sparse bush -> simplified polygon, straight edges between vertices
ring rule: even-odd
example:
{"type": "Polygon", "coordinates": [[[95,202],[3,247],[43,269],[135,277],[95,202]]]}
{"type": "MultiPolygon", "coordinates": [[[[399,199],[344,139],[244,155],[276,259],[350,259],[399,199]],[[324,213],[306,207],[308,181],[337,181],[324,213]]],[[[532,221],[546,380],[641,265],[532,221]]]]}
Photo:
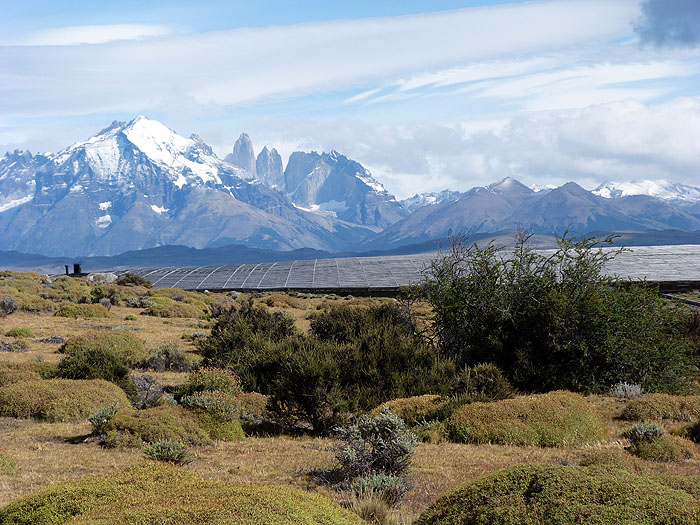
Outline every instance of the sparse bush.
{"type": "Polygon", "coordinates": [[[651,441],[660,437],[666,433],[664,428],[654,423],[639,422],[623,431],[622,436],[633,443],[638,443],[644,441],[651,441]]]}
{"type": "Polygon", "coordinates": [[[25,327],[16,327],[5,332],[5,335],[9,337],[24,338],[31,337],[35,337],[35,333],[29,328],[25,327]]]}
{"type": "Polygon", "coordinates": [[[34,418],[51,422],[75,421],[84,420],[91,414],[107,404],[130,405],[122,389],[113,384],[102,380],[85,380],[49,379],[41,380],[22,381],[0,387],[0,415],[9,417],[28,418],[34,418]]]}
{"type": "Polygon", "coordinates": [[[568,392],[553,392],[546,394],[524,396],[493,402],[480,402],[464,405],[458,408],[446,422],[446,428],[449,438],[455,441],[469,443],[486,443],[520,445],[534,445],[554,447],[574,446],[599,442],[605,437],[605,430],[601,419],[581,395],[568,392]]]}
{"type": "Polygon", "coordinates": [[[105,307],[99,304],[63,304],[55,313],[56,316],[74,318],[108,318],[112,316],[105,307]]]}
{"type": "Polygon", "coordinates": [[[407,491],[407,485],[405,480],[399,476],[378,472],[380,473],[372,473],[357,477],[350,482],[350,489],[357,497],[366,497],[382,499],[388,504],[392,506],[397,505],[401,500],[407,491]]]}
{"type": "Polygon", "coordinates": [[[505,256],[494,246],[467,245],[462,238],[455,240],[452,251],[433,260],[421,289],[435,312],[433,328],[441,353],[455,359],[460,367],[490,362],[498,366],[514,386],[522,390],[544,392],[557,389],[603,392],[622,380],[638,383],[647,391],[682,392],[691,388],[693,370],[688,364],[697,364],[696,347],[688,328],[689,309],[663,301],[655,288],[644,284],[622,283],[603,273],[604,264],[615,255],[598,249],[601,243],[612,242],[612,236],[602,241],[584,237],[574,242],[567,234],[558,239],[558,247],[554,254],[538,254],[528,244],[528,236],[521,233],[511,254],[505,256]]]}
{"type": "Polygon", "coordinates": [[[124,357],[131,366],[138,364],[146,358],[146,351],[142,341],[133,335],[122,331],[114,331],[105,333],[96,332],[81,336],[71,338],[62,346],[58,350],[59,353],[63,353],[70,356],[80,352],[88,352],[100,349],[105,350],[111,350],[124,357]]]}
{"type": "Polygon", "coordinates": [[[179,442],[170,440],[160,440],[144,446],[144,451],[149,459],[159,461],[172,463],[181,466],[191,462],[195,459],[189,453],[188,447],[179,442]]]}
{"type": "Polygon", "coordinates": [[[92,303],[98,303],[104,306],[108,309],[113,305],[118,305],[121,300],[121,295],[116,287],[96,286],[92,288],[90,294],[92,303]]]}
{"type": "Polygon", "coordinates": [[[72,521],[86,523],[129,523],[194,524],[215,523],[221,525],[297,525],[304,524],[363,525],[363,521],[357,516],[321,494],[290,487],[223,482],[206,479],[193,471],[163,462],[144,461],[120,471],[103,476],[80,479],[53,484],[35,493],[17,500],[0,509],[0,523],[13,524],[52,525],[72,521]]]}
{"type": "Polygon", "coordinates": [[[234,397],[229,394],[219,391],[211,392],[198,392],[192,395],[184,396],[180,399],[182,406],[191,409],[197,414],[204,429],[208,431],[212,439],[228,441],[236,440],[245,437],[239,418],[241,414],[240,406],[234,397]]]}
{"type": "Polygon", "coordinates": [[[455,378],[450,385],[449,394],[456,397],[466,396],[475,401],[494,401],[513,397],[514,393],[514,389],[496,365],[490,364],[479,364],[472,367],[465,367],[455,378]]]}
{"type": "Polygon", "coordinates": [[[119,286],[141,286],[147,288],[152,288],[152,283],[148,280],[142,277],[132,273],[125,273],[116,280],[115,284],[119,286]]]}
{"type": "Polygon", "coordinates": [[[105,434],[111,421],[116,415],[120,408],[120,405],[115,403],[111,405],[101,408],[96,412],[92,414],[87,418],[89,423],[93,426],[93,433],[98,434],[105,434]]]}
{"type": "Polygon", "coordinates": [[[108,310],[110,310],[112,305],[112,303],[110,299],[108,298],[103,298],[98,301],[98,304],[102,305],[104,307],[108,310]]]}
{"type": "Polygon", "coordinates": [[[142,410],[122,409],[107,423],[105,443],[108,447],[133,446],[141,446],[146,443],[152,443],[166,439],[194,445],[207,444],[211,442],[210,436],[202,427],[196,414],[179,406],[159,406],[142,410]]]}
{"type": "Polygon", "coordinates": [[[27,351],[28,348],[27,344],[23,341],[18,340],[14,341],[4,340],[6,341],[0,341],[0,352],[17,352],[19,353],[27,351]]]}
{"type": "Polygon", "coordinates": [[[208,335],[206,332],[196,331],[198,332],[193,332],[188,334],[184,334],[182,335],[182,339],[188,340],[190,341],[194,341],[208,337],[208,335]]]}
{"type": "Polygon", "coordinates": [[[147,359],[140,365],[145,368],[160,372],[166,371],[190,372],[194,367],[194,363],[193,359],[187,356],[179,349],[175,345],[169,344],[165,344],[149,355],[147,359]]]}
{"type": "Polygon", "coordinates": [[[0,301],[0,317],[3,317],[12,314],[20,308],[20,304],[15,298],[8,296],[4,296],[0,301]]]}
{"type": "Polygon", "coordinates": [[[644,394],[642,387],[639,384],[623,382],[619,382],[611,387],[610,392],[610,396],[625,399],[635,399],[643,396],[644,394]]]}
{"type": "Polygon", "coordinates": [[[361,415],[356,422],[344,427],[337,427],[336,432],[337,440],[334,447],[335,457],[339,464],[339,471],[345,479],[350,480],[369,473],[382,473],[397,476],[404,476],[408,471],[417,441],[415,436],[406,427],[402,419],[385,409],[381,414],[375,416],[361,415]]]}
{"type": "Polygon", "coordinates": [[[158,380],[147,374],[145,375],[132,375],[130,378],[136,388],[136,395],[133,401],[133,405],[139,409],[149,408],[160,405],[167,401],[164,397],[165,392],[158,380]]]}
{"type": "Polygon", "coordinates": [[[666,523],[696,523],[700,514],[700,503],[696,488],[699,478],[685,478],[687,482],[678,487],[662,477],[644,477],[624,470],[602,467],[585,467],[529,464],[502,469],[469,481],[441,497],[419,517],[415,525],[460,525],[468,523],[486,523],[495,525],[549,523],[598,523],[607,525],[666,523]]]}
{"type": "Polygon", "coordinates": [[[667,419],[674,421],[690,421],[700,417],[700,396],[674,396],[666,394],[654,393],[656,394],[649,394],[641,398],[634,399],[629,402],[621,414],[621,418],[625,420],[638,421],[651,421],[667,419]]]}

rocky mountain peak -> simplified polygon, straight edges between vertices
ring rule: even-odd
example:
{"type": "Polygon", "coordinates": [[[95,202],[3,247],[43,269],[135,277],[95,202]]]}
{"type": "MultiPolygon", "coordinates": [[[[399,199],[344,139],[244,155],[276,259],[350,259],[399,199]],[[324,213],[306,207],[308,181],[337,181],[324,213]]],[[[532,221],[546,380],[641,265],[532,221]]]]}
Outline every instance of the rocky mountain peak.
{"type": "Polygon", "coordinates": [[[234,165],[246,171],[253,176],[257,175],[256,162],[252,142],[248,134],[243,131],[234,144],[232,154],[226,159],[234,165]]]}
{"type": "Polygon", "coordinates": [[[285,183],[282,160],[280,155],[274,147],[271,151],[266,145],[256,159],[256,170],[258,178],[262,183],[270,187],[284,191],[285,187],[285,183]]]}

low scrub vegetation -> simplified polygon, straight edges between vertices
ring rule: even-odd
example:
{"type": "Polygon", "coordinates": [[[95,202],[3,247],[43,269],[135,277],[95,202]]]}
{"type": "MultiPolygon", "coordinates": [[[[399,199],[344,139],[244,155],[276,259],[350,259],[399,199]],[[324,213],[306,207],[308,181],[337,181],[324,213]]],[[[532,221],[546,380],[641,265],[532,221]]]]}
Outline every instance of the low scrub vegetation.
{"type": "Polygon", "coordinates": [[[75,337],[70,339],[59,348],[58,352],[71,356],[81,352],[108,349],[126,358],[130,365],[135,365],[146,359],[146,351],[143,343],[140,339],[129,333],[114,331],[105,333],[95,332],[75,337]]]}
{"type": "Polygon", "coordinates": [[[700,516],[700,502],[697,489],[700,478],[688,478],[685,483],[672,484],[661,478],[649,478],[622,470],[603,467],[581,467],[532,464],[503,469],[468,482],[441,498],[418,519],[417,525],[461,525],[465,523],[487,523],[495,525],[507,525],[543,523],[591,523],[610,524],[697,523],[700,516]]]}
{"type": "Polygon", "coordinates": [[[60,317],[79,318],[110,318],[111,316],[109,310],[100,304],[63,304],[55,313],[55,315],[60,317]]]}
{"type": "Polygon", "coordinates": [[[191,357],[186,355],[174,345],[170,344],[165,344],[156,350],[150,353],[147,358],[143,360],[140,367],[149,369],[160,372],[166,371],[187,372],[191,371],[195,366],[195,360],[191,357]]]}
{"type": "Polygon", "coordinates": [[[184,465],[192,462],[195,459],[190,455],[187,447],[179,442],[168,440],[161,440],[144,447],[144,452],[149,459],[159,461],[168,462],[177,465],[184,465]]]}
{"type": "Polygon", "coordinates": [[[29,328],[25,327],[18,327],[9,330],[5,332],[5,336],[11,337],[22,338],[35,337],[35,333],[29,328]]]}
{"type": "Polygon", "coordinates": [[[633,421],[657,421],[661,420],[682,421],[691,421],[700,417],[700,396],[677,396],[660,393],[656,393],[647,395],[643,397],[631,400],[627,405],[621,415],[622,419],[633,421]]]}
{"type": "Polygon", "coordinates": [[[371,411],[371,415],[377,415],[386,409],[401,418],[407,425],[412,426],[422,422],[434,419],[436,413],[440,412],[446,401],[443,396],[428,394],[425,395],[394,399],[386,402],[371,411]]]}
{"type": "Polygon", "coordinates": [[[212,523],[236,525],[291,525],[308,524],[361,525],[362,520],[322,495],[287,487],[250,485],[236,485],[204,479],[195,473],[167,463],[147,461],[106,476],[60,483],[14,502],[0,510],[0,523],[46,525],[71,521],[85,523],[164,523],[173,524],[212,523]]]}
{"type": "Polygon", "coordinates": [[[17,468],[16,463],[13,458],[2,453],[0,453],[0,474],[11,476],[15,475],[17,472],[17,468]]]}
{"type": "Polygon", "coordinates": [[[14,383],[25,381],[39,380],[40,378],[35,366],[35,363],[27,362],[23,362],[21,363],[4,363],[0,364],[0,387],[14,383]]]}
{"type": "Polygon", "coordinates": [[[129,407],[129,403],[122,389],[111,383],[101,380],[88,380],[50,379],[44,380],[22,381],[7,385],[0,388],[0,415],[21,418],[34,418],[52,422],[72,421],[83,420],[103,406],[115,403],[129,407]]]}
{"type": "Polygon", "coordinates": [[[553,447],[573,446],[599,442],[607,436],[602,420],[581,395],[567,392],[552,392],[547,394],[524,396],[493,402],[477,402],[459,407],[446,422],[446,430],[451,440],[467,443],[485,443],[519,445],[535,445],[553,447]]]}

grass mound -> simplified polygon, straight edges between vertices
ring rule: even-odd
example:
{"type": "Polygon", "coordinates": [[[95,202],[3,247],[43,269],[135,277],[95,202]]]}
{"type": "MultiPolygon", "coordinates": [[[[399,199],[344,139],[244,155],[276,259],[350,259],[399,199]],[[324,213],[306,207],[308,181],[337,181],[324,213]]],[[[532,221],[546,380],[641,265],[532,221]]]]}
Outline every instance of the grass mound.
{"type": "Polygon", "coordinates": [[[628,449],[630,453],[646,461],[665,462],[680,462],[688,459],[692,459],[695,455],[695,448],[691,442],[681,437],[666,434],[654,439],[635,442],[628,449]]]}
{"type": "Polygon", "coordinates": [[[37,380],[41,378],[35,368],[34,363],[26,362],[20,363],[4,363],[0,365],[0,387],[23,381],[37,380]]]}
{"type": "Polygon", "coordinates": [[[697,523],[700,518],[700,500],[695,493],[667,485],[662,478],[648,478],[623,470],[605,467],[582,467],[532,464],[503,469],[471,481],[442,497],[419,518],[416,525],[453,525],[469,523],[487,523],[497,525],[515,524],[519,525],[544,523],[553,524],[586,523],[593,524],[620,524],[697,523]]]}
{"type": "Polygon", "coordinates": [[[364,523],[359,518],[324,496],[288,487],[245,485],[236,485],[207,480],[188,470],[165,463],[147,461],[110,475],[61,483],[24,498],[15,501],[0,510],[0,523],[45,525],[59,523],[83,524],[106,523],[142,523],[195,524],[209,523],[245,525],[313,525],[318,524],[357,525],[364,523]]]}
{"type": "Polygon", "coordinates": [[[581,460],[579,465],[583,467],[598,466],[604,466],[642,474],[647,471],[647,467],[645,463],[638,458],[629,454],[628,452],[621,448],[609,448],[605,449],[597,450],[587,453],[581,460]]]}
{"type": "Polygon", "coordinates": [[[34,332],[30,328],[24,327],[16,327],[5,332],[5,336],[20,338],[31,337],[35,337],[34,332]]]}
{"type": "Polygon", "coordinates": [[[145,443],[153,443],[164,440],[169,440],[194,445],[208,444],[212,441],[209,433],[203,428],[196,414],[179,406],[160,406],[138,411],[127,408],[120,410],[109,422],[106,426],[106,437],[105,444],[110,447],[131,446],[141,446],[145,443]]]}
{"type": "Polygon", "coordinates": [[[188,295],[186,297],[184,292],[175,294],[176,290],[167,290],[165,293],[158,290],[153,292],[147,297],[148,303],[142,314],[165,318],[195,318],[202,317],[206,311],[206,303],[200,300],[193,299],[188,295]],[[161,295],[168,292],[169,296],[161,295]],[[176,297],[176,299],[171,298],[176,297]]]}
{"type": "Polygon", "coordinates": [[[92,352],[96,350],[105,349],[112,350],[118,354],[126,358],[129,364],[133,365],[146,359],[147,353],[143,343],[140,339],[129,333],[123,332],[110,332],[102,333],[97,332],[76,337],[70,339],[59,348],[58,352],[71,356],[85,351],[92,352]]]}
{"type": "Polygon", "coordinates": [[[56,311],[55,316],[73,318],[108,318],[112,316],[105,307],[99,304],[64,304],[56,311]]]}
{"type": "Polygon", "coordinates": [[[647,395],[643,397],[631,400],[627,405],[621,415],[621,419],[636,421],[652,421],[665,419],[675,421],[690,421],[700,417],[700,396],[679,396],[657,393],[647,395]]]}
{"type": "Polygon", "coordinates": [[[371,411],[371,415],[379,415],[385,407],[393,413],[402,418],[407,425],[411,426],[419,422],[426,420],[431,419],[432,414],[436,412],[444,402],[444,397],[437,395],[426,394],[425,395],[394,399],[386,402],[371,411]]]}
{"type": "Polygon", "coordinates": [[[41,380],[21,381],[4,386],[0,388],[0,415],[4,416],[22,418],[34,418],[52,422],[75,421],[85,419],[100,408],[107,405],[118,403],[122,406],[129,406],[129,402],[123,390],[112,383],[102,380],[49,379],[41,380]]]}
{"type": "Polygon", "coordinates": [[[568,392],[558,391],[540,395],[524,396],[493,402],[480,402],[464,405],[458,408],[446,422],[446,430],[450,439],[458,442],[548,446],[552,447],[571,446],[597,442],[605,438],[605,432],[603,422],[581,395],[568,392]]]}

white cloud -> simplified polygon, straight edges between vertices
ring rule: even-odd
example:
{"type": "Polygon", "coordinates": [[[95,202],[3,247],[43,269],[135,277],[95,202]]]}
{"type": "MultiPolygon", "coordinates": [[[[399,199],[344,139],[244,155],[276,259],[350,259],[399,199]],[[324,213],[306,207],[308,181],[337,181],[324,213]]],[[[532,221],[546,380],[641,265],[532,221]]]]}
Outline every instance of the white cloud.
{"type": "MultiPolygon", "coordinates": [[[[75,115],[109,111],[144,112],[164,98],[187,95],[200,104],[232,105],[346,89],[371,81],[377,81],[486,60],[499,60],[506,56],[521,56],[615,37],[631,32],[630,22],[638,12],[637,0],[567,0],[530,2],[399,17],[322,22],[280,27],[251,28],[195,34],[174,34],[160,38],[112,42],[96,45],[0,47],[0,114],[15,116],[75,115]]],[[[100,40],[99,34],[77,38],[60,28],[54,38],[45,37],[36,41],[54,44],[100,40]]],[[[121,38],[138,36],[139,32],[125,32],[121,38]]],[[[118,32],[101,42],[121,37],[118,32]]]]}
{"type": "Polygon", "coordinates": [[[97,25],[64,27],[32,32],[23,35],[11,41],[0,43],[0,45],[11,46],[70,46],[82,44],[102,44],[115,41],[126,40],[138,40],[146,38],[163,36],[170,33],[170,29],[157,25],[119,24],[111,25],[97,25]]]}

